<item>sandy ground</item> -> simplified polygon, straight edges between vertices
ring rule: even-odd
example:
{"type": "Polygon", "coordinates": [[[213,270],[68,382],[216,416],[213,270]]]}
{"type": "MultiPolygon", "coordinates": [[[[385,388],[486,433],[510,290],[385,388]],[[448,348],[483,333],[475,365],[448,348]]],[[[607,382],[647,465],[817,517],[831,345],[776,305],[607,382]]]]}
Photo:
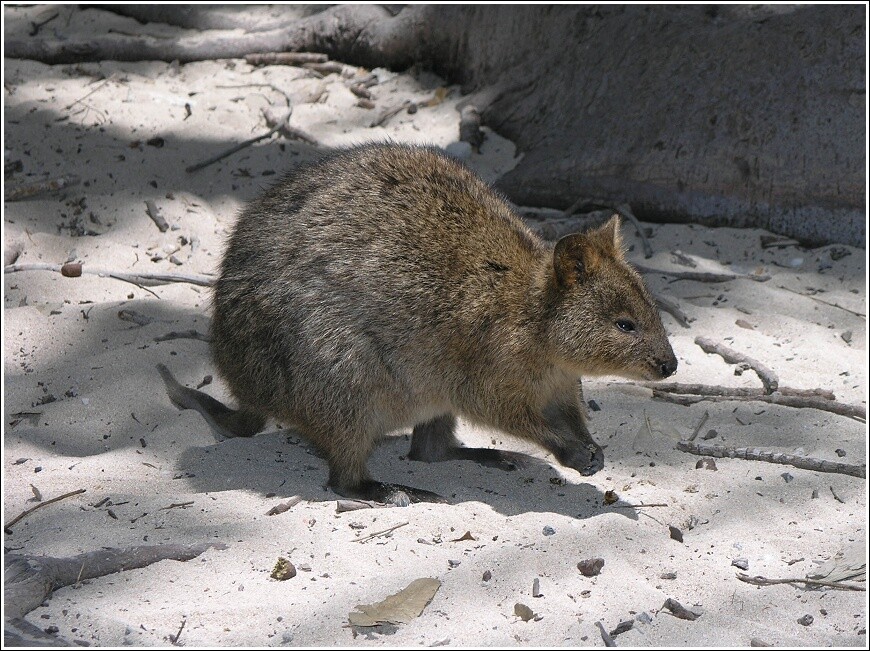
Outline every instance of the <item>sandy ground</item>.
{"type": "MultiPolygon", "coordinates": [[[[3,537],[6,553],[59,556],[140,544],[222,542],[229,546],[187,562],[167,561],[60,589],[27,619],[68,639],[99,645],[167,646],[184,622],[181,645],[331,645],[602,646],[598,620],[610,631],[627,619],[635,625],[616,639],[621,646],[749,645],[751,638],[793,646],[866,646],[867,593],[781,585],[758,587],[737,581],[734,559],[746,559],[749,575],[801,578],[866,536],[866,480],[753,461],[717,458],[718,470],[696,469],[697,457],[675,450],[675,441],[690,434],[706,410],[705,442],[738,447],[750,446],[856,464],[866,463],[866,424],[823,411],[747,402],[701,403],[688,407],[652,400],[650,390],[605,377],[586,381],[586,398],[599,406],[590,423],[605,451],[605,469],[590,478],[561,467],[528,444],[462,425],[463,441],[520,450],[545,461],[510,473],[461,462],[428,465],[407,460],[408,431],[389,437],[370,459],[374,476],[441,492],[451,503],[336,513],[336,495],[324,487],[327,466],[308,443],[274,423],[254,439],[217,441],[197,412],[177,410],[168,400],[154,365],[164,363],[189,387],[215,374],[205,342],[189,339],[154,341],[170,331],[209,330],[209,292],[191,284],[141,287],[94,275],[71,279],[45,270],[4,273],[4,523],[35,504],[34,489],[46,500],[83,487],[87,492],[36,511],[3,537]],[[368,630],[349,627],[348,612],[397,592],[419,577],[439,578],[442,586],[420,617],[406,624],[368,630]],[[668,597],[702,613],[696,621],[680,620],[661,608],[668,597]],[[269,577],[278,556],[294,562],[299,574],[283,583],[269,577]],[[584,577],[576,563],[597,556],[606,561],[599,576],[584,577]],[[625,504],[664,504],[636,509],[604,506],[604,493],[612,489],[625,504]],[[279,516],[266,511],[295,494],[303,501],[279,516]],[[519,602],[538,615],[526,622],[513,613],[519,602]],[[118,317],[121,310],[144,317],[144,326],[118,317]],[[669,525],[682,530],[683,542],[671,538],[669,525]],[[400,524],[391,534],[360,539],[400,524]]],[[[457,139],[459,90],[451,87],[442,102],[369,126],[388,107],[433,97],[444,82],[428,75],[377,73],[374,110],[360,108],[341,74],[318,77],[292,66],[253,68],[239,60],[189,64],[119,63],[52,66],[11,60],[4,61],[4,158],[23,162],[6,186],[74,173],[81,183],[55,197],[4,203],[4,248],[20,245],[19,263],[74,261],[116,271],[213,274],[237,209],[284,172],[327,147],[383,139],[448,146],[457,139]],[[261,110],[285,111],[287,95],[295,106],[290,124],[318,140],[320,148],[274,135],[197,173],[184,168],[267,129],[261,110]],[[154,200],[171,226],[162,234],[146,214],[145,200],[154,200]]],[[[662,315],[681,365],[675,381],[757,387],[759,378],[699,349],[694,337],[710,336],[773,367],[785,387],[832,389],[840,402],[867,406],[866,251],[842,246],[761,248],[762,230],[707,229],[691,225],[648,225],[654,257],[644,260],[634,228],[623,228],[632,260],[660,269],[685,271],[675,250],[692,258],[697,270],[769,273],[766,283],[745,279],[713,284],[647,275],[651,289],[677,302],[692,319],[689,329],[662,315]]],[[[513,145],[493,133],[468,163],[492,180],[515,164],[513,145]]],[[[7,33],[38,9],[6,9],[7,33]]],[[[204,390],[228,402],[226,388],[217,376],[204,390]]]]}

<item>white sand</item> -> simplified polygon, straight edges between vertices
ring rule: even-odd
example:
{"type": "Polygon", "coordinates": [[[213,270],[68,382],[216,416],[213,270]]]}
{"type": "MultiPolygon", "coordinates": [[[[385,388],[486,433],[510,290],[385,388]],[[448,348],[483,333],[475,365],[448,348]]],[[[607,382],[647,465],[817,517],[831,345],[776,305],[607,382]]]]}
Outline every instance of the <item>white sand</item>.
{"type": "MultiPolygon", "coordinates": [[[[617,637],[620,646],[748,645],[753,636],[781,646],[865,646],[867,621],[866,593],[779,586],[757,587],[737,581],[733,558],[746,558],[751,576],[801,577],[866,533],[866,480],[759,462],[717,459],[718,471],[695,469],[697,457],[674,450],[674,442],[690,433],[706,410],[712,444],[755,446],[857,464],[866,462],[866,425],[822,411],[743,402],[707,403],[686,407],[651,400],[651,391],[602,378],[586,382],[586,397],[599,403],[591,424],[605,450],[605,469],[590,478],[560,467],[533,446],[462,426],[463,441],[519,449],[549,462],[510,473],[461,462],[428,465],[405,460],[408,433],[388,439],[370,459],[373,476],[441,492],[452,503],[336,514],[336,495],[325,488],[326,465],[305,441],[273,424],[254,439],[217,442],[200,416],[170,404],[154,365],[163,362],[189,387],[214,372],[205,343],[188,339],[156,343],[154,338],[173,330],[208,329],[210,300],[204,288],[179,283],[146,290],[117,280],[37,271],[4,275],[4,522],[34,505],[31,484],[47,499],[83,487],[88,492],[38,510],[3,537],[6,552],[58,556],[138,544],[222,542],[230,546],[185,563],[168,561],[61,589],[27,619],[93,645],[166,645],[185,620],[181,643],[188,646],[235,645],[603,645],[595,621],[609,629],[644,612],[652,619],[617,637]],[[442,586],[421,617],[405,625],[355,637],[346,619],[357,604],[377,602],[424,575],[440,579],[442,586]],[[704,611],[697,621],[685,621],[660,610],[667,597],[704,611]],[[278,583],[268,575],[280,555],[302,569],[294,579],[278,583]],[[625,503],[665,503],[666,507],[618,510],[601,504],[610,489],[625,503]],[[599,577],[582,577],[576,563],[598,555],[606,561],[599,577]],[[265,516],[270,507],[297,493],[305,500],[283,515],[265,516]],[[525,623],[513,614],[518,601],[531,607],[542,619],[525,623]],[[123,308],[154,319],[141,327],[117,317],[123,308]],[[392,535],[355,543],[361,537],[404,523],[392,535]],[[670,539],[668,525],[682,529],[683,543],[670,539]],[[533,579],[539,578],[542,597],[531,597],[533,579]],[[815,619],[808,627],[796,621],[807,613],[815,619]],[[476,540],[452,543],[469,530],[476,540]]],[[[152,63],[55,66],[5,61],[5,159],[21,159],[24,169],[10,182],[76,173],[83,182],[64,196],[4,204],[4,244],[22,243],[21,263],[77,261],[114,270],[213,274],[236,211],[284,171],[318,153],[309,145],[273,137],[192,175],[183,169],[234,143],[267,131],[260,109],[284,107],[284,97],[262,83],[283,87],[296,104],[291,123],[329,146],[388,138],[446,146],[457,139],[457,88],[439,105],[395,116],[383,127],[367,127],[379,112],[406,99],[426,100],[441,82],[429,75],[394,74],[373,89],[378,108],[363,110],[337,74],[318,81],[296,67],[252,68],[240,60],[172,66],[152,63]],[[172,227],[161,234],[145,213],[145,199],[155,200],[172,227]],[[99,235],[70,237],[73,222],[99,235]],[[321,102],[304,103],[322,88],[321,102]],[[144,144],[159,135],[163,147],[144,144]]],[[[867,405],[866,318],[866,284],[866,251],[844,247],[761,249],[758,230],[712,229],[686,225],[650,225],[655,256],[644,261],[633,228],[623,230],[636,262],[673,270],[672,250],[696,258],[699,271],[769,272],[771,280],[711,284],[647,276],[652,289],[677,301],[694,320],[688,330],[662,315],[681,365],[675,381],[757,387],[758,379],[694,345],[697,335],[720,340],[777,370],[782,386],[831,389],[841,402],[867,405]]],[[[493,133],[471,163],[492,180],[513,165],[514,146],[493,133]]],[[[218,377],[203,389],[227,402],[227,390],[218,377]]]]}

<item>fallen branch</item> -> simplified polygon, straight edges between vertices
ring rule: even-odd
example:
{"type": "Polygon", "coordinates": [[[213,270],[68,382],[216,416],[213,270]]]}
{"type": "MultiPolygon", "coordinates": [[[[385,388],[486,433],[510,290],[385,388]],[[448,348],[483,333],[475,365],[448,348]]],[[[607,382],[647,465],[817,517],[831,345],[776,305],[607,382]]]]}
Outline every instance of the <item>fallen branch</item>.
{"type": "Polygon", "coordinates": [[[709,272],[679,271],[656,269],[652,268],[636,263],[632,263],[635,268],[641,273],[646,274],[659,274],[672,277],[676,280],[691,280],[699,282],[718,283],[741,279],[752,280],[758,282],[764,282],[770,279],[769,275],[718,273],[709,272]]]}
{"type": "MultiPolygon", "coordinates": [[[[187,561],[200,555],[208,549],[227,549],[226,545],[219,543],[206,543],[197,545],[176,545],[170,544],[132,547],[124,549],[109,548],[63,558],[9,554],[4,556],[4,644],[12,646],[32,646],[35,639],[45,643],[46,637],[39,637],[41,631],[22,618],[38,606],[56,589],[125,570],[142,568],[163,560],[187,561]]],[[[56,637],[51,637],[54,646],[63,645],[65,641],[56,637]]]]}
{"type": "Polygon", "coordinates": [[[680,441],[676,444],[678,450],[692,454],[720,458],[737,458],[746,460],[766,462],[793,466],[799,468],[820,472],[844,474],[861,478],[866,478],[866,465],[857,465],[847,464],[803,456],[786,454],[762,450],[758,448],[736,448],[713,444],[680,441]]]}
{"type": "Polygon", "coordinates": [[[829,587],[847,590],[858,591],[866,591],[866,587],[861,585],[841,582],[810,579],[802,579],[798,578],[790,579],[772,579],[760,576],[751,577],[742,573],[737,573],[737,578],[742,581],[753,585],[764,586],[794,583],[801,583],[810,586],[829,587]]]}
{"type": "Polygon", "coordinates": [[[744,363],[749,365],[756,373],[764,386],[766,394],[770,394],[777,391],[779,380],[777,374],[760,362],[728,347],[723,344],[704,337],[696,337],[695,343],[707,353],[716,354],[720,356],[727,362],[733,364],[739,364],[744,363]]]}
{"type": "Polygon", "coordinates": [[[754,401],[796,408],[811,408],[857,419],[866,421],[866,408],[863,406],[847,404],[819,397],[783,395],[779,393],[768,394],[744,395],[681,395],[653,389],[653,398],[680,405],[687,406],[703,401],[718,402],[738,401],[743,402],[750,402],[754,401]]]}
{"type": "MultiPolygon", "coordinates": [[[[637,382],[635,386],[641,386],[658,391],[670,393],[709,396],[764,396],[763,390],[752,387],[728,387],[716,385],[673,383],[637,382]]],[[[832,391],[819,388],[811,389],[801,389],[779,386],[775,392],[785,396],[814,397],[834,401],[836,396],[832,391]]]]}
{"type": "Polygon", "coordinates": [[[229,148],[224,151],[201,162],[189,166],[185,168],[186,172],[191,173],[200,170],[233,154],[261,140],[267,139],[287,125],[292,114],[292,109],[280,120],[266,132],[258,136],[251,138],[229,148]]]}
{"type": "Polygon", "coordinates": [[[154,286],[172,283],[187,283],[207,287],[212,286],[215,281],[214,277],[197,274],[143,273],[128,273],[96,268],[90,268],[72,263],[63,265],[44,263],[20,263],[4,267],[4,274],[25,271],[51,271],[59,273],[67,277],[77,277],[83,274],[90,274],[102,277],[107,277],[141,286],[154,286]]]}
{"type": "Polygon", "coordinates": [[[40,508],[67,498],[73,496],[86,492],[86,489],[78,489],[78,490],[70,492],[40,503],[22,513],[4,526],[4,532],[11,535],[12,533],[11,527],[40,508]]]}
{"type": "Polygon", "coordinates": [[[43,195],[54,194],[80,183],[80,177],[71,174],[55,178],[15,186],[7,189],[4,200],[10,202],[39,197],[43,195]]]}

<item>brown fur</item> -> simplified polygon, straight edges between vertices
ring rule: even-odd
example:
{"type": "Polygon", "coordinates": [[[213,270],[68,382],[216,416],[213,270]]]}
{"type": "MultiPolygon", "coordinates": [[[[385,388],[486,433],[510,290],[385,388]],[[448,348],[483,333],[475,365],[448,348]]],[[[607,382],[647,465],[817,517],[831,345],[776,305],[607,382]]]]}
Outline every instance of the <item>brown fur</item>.
{"type": "MultiPolygon", "coordinates": [[[[582,375],[613,374],[655,380],[672,374],[677,364],[655,307],[637,273],[622,258],[618,217],[594,232],[563,237],[554,249],[532,234],[499,196],[464,166],[431,148],[390,145],[368,145],[334,153],[313,165],[297,169],[244,209],[230,238],[215,291],[212,348],[216,364],[251,423],[268,416],[294,426],[324,452],[330,464],[330,483],[339,494],[392,499],[392,489],[408,489],[373,482],[365,466],[376,439],[391,431],[415,426],[412,459],[470,458],[499,465],[505,456],[462,452],[453,436],[455,414],[535,443],[554,453],[559,461],[588,475],[602,468],[603,456],[586,428],[577,382],[582,375]],[[624,333],[615,322],[631,320],[636,331],[624,333]]],[[[411,499],[434,499],[433,494],[411,489],[411,499]]]]}

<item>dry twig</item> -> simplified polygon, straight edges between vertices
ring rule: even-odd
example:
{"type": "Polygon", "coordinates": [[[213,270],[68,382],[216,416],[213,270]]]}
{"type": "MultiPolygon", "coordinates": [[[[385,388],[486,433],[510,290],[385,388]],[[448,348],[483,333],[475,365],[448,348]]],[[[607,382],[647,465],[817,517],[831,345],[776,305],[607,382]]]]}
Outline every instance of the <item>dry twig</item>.
{"type": "Polygon", "coordinates": [[[105,277],[109,277],[140,286],[152,286],[173,283],[187,283],[207,287],[213,286],[215,279],[211,276],[195,274],[147,273],[129,273],[96,268],[87,268],[83,265],[66,264],[62,265],[43,263],[22,263],[4,266],[4,273],[11,273],[25,271],[48,271],[57,272],[67,277],[77,277],[83,274],[90,274],[105,277]]]}
{"type": "Polygon", "coordinates": [[[40,508],[67,498],[76,495],[86,492],[85,488],[76,490],[37,504],[37,505],[21,513],[21,514],[5,525],[4,530],[7,534],[12,534],[11,527],[40,508]]]}
{"type": "Polygon", "coordinates": [[[25,184],[21,184],[7,189],[4,200],[10,202],[39,197],[44,195],[57,193],[80,183],[80,177],[71,174],[55,178],[43,180],[25,184]]]}
{"type": "Polygon", "coordinates": [[[747,395],[681,395],[653,389],[653,398],[685,406],[695,404],[702,401],[719,402],[737,401],[746,402],[754,401],[796,408],[811,408],[866,421],[866,408],[863,406],[847,404],[819,397],[784,395],[780,393],[747,395]]]}
{"type": "Polygon", "coordinates": [[[765,393],[770,394],[777,391],[779,380],[777,374],[760,362],[728,347],[723,344],[704,337],[696,337],[695,343],[707,353],[716,354],[720,356],[727,362],[733,364],[739,364],[744,363],[749,365],[757,374],[765,388],[765,393]]]}
{"type": "Polygon", "coordinates": [[[677,444],[677,449],[691,454],[721,458],[735,458],[781,464],[819,472],[844,474],[861,478],[866,478],[866,466],[840,463],[804,456],[794,455],[762,450],[758,448],[737,448],[713,444],[698,443],[680,440],[677,444]]]}
{"type": "Polygon", "coordinates": [[[730,281],[740,279],[752,280],[758,282],[764,282],[770,279],[770,275],[720,273],[687,271],[679,271],[656,269],[636,263],[632,263],[635,268],[642,274],[657,274],[669,276],[677,280],[691,280],[699,282],[717,283],[730,281]]]}
{"type": "Polygon", "coordinates": [[[292,108],[277,125],[272,127],[266,132],[258,136],[251,138],[231,147],[226,150],[199,163],[188,166],[185,171],[189,173],[195,172],[223,159],[261,140],[267,139],[287,125],[292,114],[292,108]]]}
{"type": "Polygon", "coordinates": [[[160,212],[153,200],[145,200],[146,208],[146,212],[161,232],[165,232],[169,229],[169,225],[160,212]]]}
{"type": "Polygon", "coordinates": [[[353,542],[364,542],[371,539],[379,536],[388,534],[401,527],[410,524],[406,521],[382,531],[376,532],[361,538],[353,540],[353,542]]]}
{"type": "Polygon", "coordinates": [[[737,578],[742,581],[753,585],[764,586],[793,583],[802,583],[809,586],[828,587],[856,591],[866,591],[866,587],[861,585],[843,582],[796,578],[790,579],[772,579],[760,576],[751,577],[742,573],[737,573],[737,578]]]}

